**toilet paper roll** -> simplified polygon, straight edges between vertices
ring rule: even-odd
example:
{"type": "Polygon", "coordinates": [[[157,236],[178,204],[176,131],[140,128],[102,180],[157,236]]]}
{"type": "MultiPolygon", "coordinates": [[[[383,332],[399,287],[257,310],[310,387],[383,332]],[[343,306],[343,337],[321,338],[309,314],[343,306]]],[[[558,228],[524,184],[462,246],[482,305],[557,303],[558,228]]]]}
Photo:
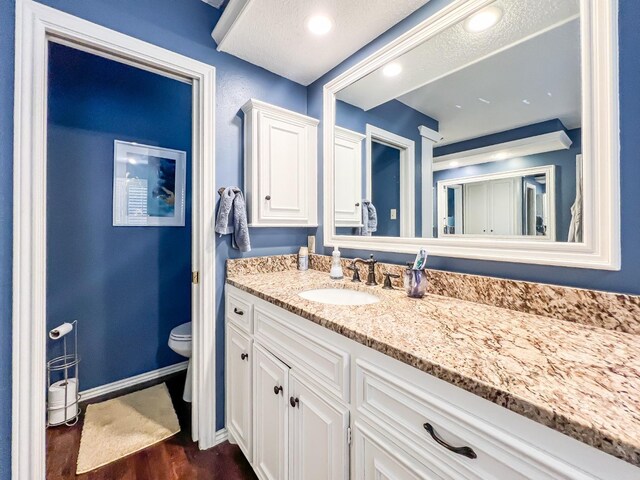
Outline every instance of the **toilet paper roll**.
{"type": "Polygon", "coordinates": [[[66,323],[66,322],[53,329],[49,333],[49,337],[54,340],[60,339],[67,334],[72,331],[73,327],[72,323],[66,323]]]}
{"type": "Polygon", "coordinates": [[[77,378],[69,378],[67,381],[61,380],[52,384],[49,388],[48,397],[48,402],[50,407],[55,407],[64,406],[65,403],[70,404],[76,402],[78,389],[77,378]],[[66,385],[66,403],[65,400],[65,383],[66,385]]]}

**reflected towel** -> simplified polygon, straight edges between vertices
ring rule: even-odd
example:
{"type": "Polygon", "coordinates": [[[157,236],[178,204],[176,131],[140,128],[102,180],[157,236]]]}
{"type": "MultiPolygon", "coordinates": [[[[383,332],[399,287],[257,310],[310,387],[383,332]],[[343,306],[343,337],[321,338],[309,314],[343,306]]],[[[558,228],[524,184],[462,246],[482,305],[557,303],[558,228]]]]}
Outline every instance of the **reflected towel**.
{"type": "Polygon", "coordinates": [[[363,225],[360,229],[360,235],[365,236],[369,236],[377,230],[377,212],[375,207],[369,200],[364,200],[360,203],[362,204],[362,208],[361,212],[362,216],[362,223],[363,225]]]}
{"type": "Polygon", "coordinates": [[[248,252],[251,250],[245,201],[242,193],[238,187],[227,187],[221,195],[215,226],[215,232],[221,235],[232,234],[232,247],[243,252],[248,252]]]}

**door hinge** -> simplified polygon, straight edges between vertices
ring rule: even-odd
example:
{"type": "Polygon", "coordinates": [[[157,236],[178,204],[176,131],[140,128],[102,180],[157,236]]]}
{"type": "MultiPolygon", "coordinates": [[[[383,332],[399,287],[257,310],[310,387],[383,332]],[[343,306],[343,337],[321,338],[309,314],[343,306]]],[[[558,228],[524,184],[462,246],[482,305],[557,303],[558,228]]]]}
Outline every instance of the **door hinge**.
{"type": "Polygon", "coordinates": [[[192,283],[197,285],[198,283],[199,285],[199,272],[197,271],[193,271],[192,274],[192,283]]]}
{"type": "Polygon", "coordinates": [[[347,430],[347,441],[348,445],[351,445],[352,441],[352,431],[351,427],[348,427],[347,430]]]}

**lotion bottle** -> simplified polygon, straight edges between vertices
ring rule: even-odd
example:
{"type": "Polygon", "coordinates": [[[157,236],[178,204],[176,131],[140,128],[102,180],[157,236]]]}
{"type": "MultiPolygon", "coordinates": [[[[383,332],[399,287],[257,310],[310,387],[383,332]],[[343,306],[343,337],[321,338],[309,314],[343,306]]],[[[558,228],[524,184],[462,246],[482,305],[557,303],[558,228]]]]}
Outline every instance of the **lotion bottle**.
{"type": "Polygon", "coordinates": [[[340,258],[341,256],[340,252],[337,246],[335,246],[332,255],[332,263],[330,273],[330,278],[335,280],[339,280],[343,278],[343,271],[340,258]]]}

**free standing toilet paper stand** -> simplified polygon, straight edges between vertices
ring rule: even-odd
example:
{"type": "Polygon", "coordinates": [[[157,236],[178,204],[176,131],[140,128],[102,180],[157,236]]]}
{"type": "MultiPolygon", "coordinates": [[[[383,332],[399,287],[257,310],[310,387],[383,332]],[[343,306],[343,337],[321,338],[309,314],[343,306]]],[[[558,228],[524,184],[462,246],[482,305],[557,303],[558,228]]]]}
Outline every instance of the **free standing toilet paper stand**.
{"type": "Polygon", "coordinates": [[[65,323],[51,330],[48,336],[53,340],[63,340],[63,354],[47,361],[47,390],[48,394],[47,409],[47,426],[65,425],[71,426],[76,424],[80,415],[79,400],[80,402],[78,368],[80,360],[78,353],[78,341],[77,320],[70,323],[65,323]],[[72,334],[73,350],[70,350],[67,339],[72,334]]]}

